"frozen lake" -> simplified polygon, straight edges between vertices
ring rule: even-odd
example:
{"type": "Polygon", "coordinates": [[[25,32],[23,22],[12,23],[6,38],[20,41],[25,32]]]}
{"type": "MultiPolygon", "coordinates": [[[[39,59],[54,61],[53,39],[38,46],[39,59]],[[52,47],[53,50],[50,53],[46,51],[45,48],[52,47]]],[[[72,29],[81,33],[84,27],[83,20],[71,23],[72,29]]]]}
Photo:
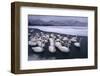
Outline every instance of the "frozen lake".
{"type": "Polygon", "coordinates": [[[39,29],[43,31],[50,32],[60,33],[63,34],[76,35],[83,36],[87,36],[88,34],[88,27],[76,26],[33,26],[29,25],[29,28],[34,28],[39,29]]]}

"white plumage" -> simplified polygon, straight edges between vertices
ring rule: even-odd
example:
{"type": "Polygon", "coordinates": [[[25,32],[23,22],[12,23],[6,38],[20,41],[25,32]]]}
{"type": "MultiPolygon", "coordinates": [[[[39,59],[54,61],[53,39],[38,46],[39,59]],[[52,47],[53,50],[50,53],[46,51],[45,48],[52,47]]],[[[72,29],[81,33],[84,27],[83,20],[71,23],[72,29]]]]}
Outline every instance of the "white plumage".
{"type": "Polygon", "coordinates": [[[53,38],[49,38],[50,44],[49,48],[49,52],[53,52],[51,53],[56,52],[55,46],[54,43],[54,39],[53,38]]]}
{"type": "Polygon", "coordinates": [[[43,52],[43,48],[38,46],[39,47],[32,47],[33,51],[36,52],[43,52]]]}
{"type": "Polygon", "coordinates": [[[62,46],[60,42],[55,42],[55,45],[60,51],[65,52],[69,52],[70,51],[69,47],[62,46]]]}
{"type": "Polygon", "coordinates": [[[38,45],[37,44],[37,42],[33,41],[29,41],[28,44],[32,46],[38,45]]]}
{"type": "Polygon", "coordinates": [[[54,46],[54,39],[53,38],[49,38],[50,44],[50,46],[54,46]]]}
{"type": "Polygon", "coordinates": [[[50,46],[48,46],[48,51],[52,53],[56,52],[56,50],[57,52],[56,47],[62,52],[69,52],[70,50],[69,46],[71,45],[69,44],[74,44],[75,47],[80,47],[80,40],[78,43],[78,37],[76,36],[70,38],[66,36],[62,36],[58,34],[59,35],[52,34],[54,33],[50,34],[46,34],[42,32],[39,34],[40,33],[36,33],[34,37],[32,35],[32,39],[31,37],[29,43],[28,41],[29,45],[39,45],[36,47],[32,47],[32,49],[36,52],[41,52],[45,49],[42,49],[47,45],[45,44],[50,42],[50,46]]]}
{"type": "Polygon", "coordinates": [[[80,44],[82,39],[80,37],[79,42],[76,42],[75,41],[74,46],[78,47],[82,46],[80,44]]]}
{"type": "Polygon", "coordinates": [[[77,41],[77,37],[73,37],[70,39],[72,42],[76,42],[77,41]]]}
{"type": "Polygon", "coordinates": [[[69,52],[71,50],[67,47],[63,46],[59,48],[61,49],[60,50],[63,52],[69,52]]]}
{"type": "Polygon", "coordinates": [[[80,43],[79,42],[75,42],[74,45],[74,46],[79,47],[80,47],[80,43]]]}
{"type": "Polygon", "coordinates": [[[69,39],[67,37],[63,37],[63,39],[61,40],[67,41],[69,39]]]}
{"type": "Polygon", "coordinates": [[[54,46],[49,46],[49,52],[53,53],[57,51],[56,50],[54,46]]]}

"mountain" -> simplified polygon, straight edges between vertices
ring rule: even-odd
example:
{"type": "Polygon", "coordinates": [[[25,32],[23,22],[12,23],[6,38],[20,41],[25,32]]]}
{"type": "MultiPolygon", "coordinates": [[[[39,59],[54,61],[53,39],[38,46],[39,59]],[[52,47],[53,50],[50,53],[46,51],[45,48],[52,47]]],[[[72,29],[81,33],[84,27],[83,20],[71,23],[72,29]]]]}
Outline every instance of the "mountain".
{"type": "Polygon", "coordinates": [[[75,20],[70,20],[58,21],[54,20],[56,21],[53,20],[49,21],[44,21],[40,19],[36,19],[38,20],[29,20],[29,23],[28,24],[32,26],[32,25],[35,26],[33,25],[40,26],[87,26],[88,24],[84,22],[82,22],[75,20]]]}

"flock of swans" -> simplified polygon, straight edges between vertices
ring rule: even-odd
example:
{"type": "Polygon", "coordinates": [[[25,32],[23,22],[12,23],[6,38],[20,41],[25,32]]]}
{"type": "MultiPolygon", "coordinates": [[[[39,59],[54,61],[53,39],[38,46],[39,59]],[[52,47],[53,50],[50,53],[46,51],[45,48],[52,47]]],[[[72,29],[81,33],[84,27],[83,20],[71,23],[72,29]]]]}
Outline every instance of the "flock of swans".
{"type": "Polygon", "coordinates": [[[70,52],[70,48],[69,47],[71,46],[72,42],[74,46],[78,48],[80,48],[80,40],[82,39],[78,40],[79,38],[76,36],[74,36],[69,38],[68,36],[63,36],[59,34],[47,33],[39,32],[41,33],[35,33],[35,35],[31,35],[29,40],[28,43],[31,47],[32,45],[32,49],[34,52],[38,52],[39,53],[44,51],[44,47],[47,46],[46,43],[49,43],[48,50],[46,50],[52,53],[54,53],[58,50],[55,48],[58,48],[61,52],[65,52],[66,53],[70,52]]]}

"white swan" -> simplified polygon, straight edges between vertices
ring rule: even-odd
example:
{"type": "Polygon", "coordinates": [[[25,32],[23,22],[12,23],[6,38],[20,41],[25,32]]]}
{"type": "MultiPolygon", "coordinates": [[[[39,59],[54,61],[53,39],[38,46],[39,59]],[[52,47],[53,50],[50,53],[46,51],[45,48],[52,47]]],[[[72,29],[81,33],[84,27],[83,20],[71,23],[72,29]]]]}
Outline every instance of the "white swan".
{"type": "Polygon", "coordinates": [[[36,42],[38,38],[37,37],[33,37],[32,36],[31,41],[36,42]]]}
{"type": "Polygon", "coordinates": [[[79,42],[75,42],[74,45],[74,46],[79,47],[80,47],[80,43],[79,42]]]}
{"type": "Polygon", "coordinates": [[[63,52],[69,52],[71,50],[67,47],[63,46],[59,48],[61,49],[60,50],[63,52]]]}
{"type": "Polygon", "coordinates": [[[58,42],[62,41],[59,39],[54,40],[57,42],[58,42]]]}
{"type": "Polygon", "coordinates": [[[65,52],[69,52],[70,51],[69,47],[62,46],[60,42],[55,42],[55,45],[60,51],[65,52]]]}
{"type": "Polygon", "coordinates": [[[54,34],[53,33],[49,36],[54,37],[54,34]]]}
{"type": "Polygon", "coordinates": [[[36,47],[32,47],[33,51],[36,52],[43,52],[43,48],[38,46],[36,47]]]}
{"type": "Polygon", "coordinates": [[[55,44],[54,43],[54,39],[53,38],[49,38],[50,44],[49,48],[49,52],[53,52],[52,53],[56,52],[55,44]]]}
{"type": "Polygon", "coordinates": [[[36,46],[37,44],[37,42],[33,41],[28,41],[28,44],[32,46],[36,46]]]}
{"type": "Polygon", "coordinates": [[[53,38],[49,38],[50,44],[52,46],[54,46],[54,39],[53,38]]]}
{"type": "Polygon", "coordinates": [[[55,46],[49,46],[49,52],[53,53],[57,51],[56,50],[55,46]]]}
{"type": "Polygon", "coordinates": [[[76,42],[77,41],[77,37],[73,37],[70,39],[72,42],[76,42]]]}
{"type": "Polygon", "coordinates": [[[66,41],[68,40],[68,37],[62,37],[64,38],[61,40],[66,41]]]}
{"type": "Polygon", "coordinates": [[[55,42],[55,46],[58,47],[62,46],[60,42],[55,42]]]}
{"type": "Polygon", "coordinates": [[[47,43],[49,41],[46,39],[42,42],[47,43]]]}
{"type": "Polygon", "coordinates": [[[80,38],[79,42],[75,42],[74,45],[74,46],[79,47],[80,47],[80,44],[81,40],[80,38]]]}

